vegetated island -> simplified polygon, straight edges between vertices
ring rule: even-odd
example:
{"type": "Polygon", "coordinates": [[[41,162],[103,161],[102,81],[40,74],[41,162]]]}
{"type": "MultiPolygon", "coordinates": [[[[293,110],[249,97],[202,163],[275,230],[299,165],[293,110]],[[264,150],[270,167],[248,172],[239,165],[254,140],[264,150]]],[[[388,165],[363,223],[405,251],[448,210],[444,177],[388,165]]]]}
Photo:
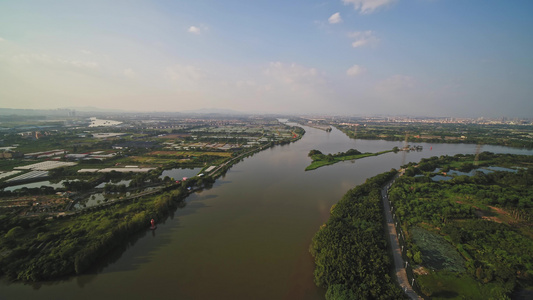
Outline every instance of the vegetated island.
{"type": "Polygon", "coordinates": [[[304,170],[307,171],[314,170],[323,166],[335,164],[335,163],[348,160],[354,160],[364,158],[364,157],[375,156],[391,152],[396,152],[400,150],[396,147],[394,149],[373,153],[365,152],[367,153],[362,153],[355,149],[351,149],[345,152],[340,152],[336,154],[328,154],[326,155],[319,151],[314,149],[310,151],[308,155],[312,159],[312,163],[304,170]]]}

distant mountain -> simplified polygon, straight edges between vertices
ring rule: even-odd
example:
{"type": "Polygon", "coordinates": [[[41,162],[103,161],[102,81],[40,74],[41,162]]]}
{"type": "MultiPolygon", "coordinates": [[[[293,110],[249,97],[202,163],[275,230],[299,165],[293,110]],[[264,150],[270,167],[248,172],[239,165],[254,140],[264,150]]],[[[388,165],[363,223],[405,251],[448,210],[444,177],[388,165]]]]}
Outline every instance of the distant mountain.
{"type": "Polygon", "coordinates": [[[42,109],[20,109],[4,108],[0,108],[0,115],[5,115],[3,116],[9,115],[32,116],[69,116],[69,114],[72,114],[72,110],[66,109],[52,109],[48,110],[42,109]]]}
{"type": "Polygon", "coordinates": [[[0,108],[0,116],[18,115],[19,116],[30,116],[67,117],[78,116],[80,117],[97,115],[102,116],[114,114],[132,114],[137,115],[141,114],[156,115],[202,115],[233,116],[256,115],[262,115],[265,113],[257,112],[246,112],[229,109],[217,108],[205,108],[193,110],[173,111],[144,111],[142,112],[129,110],[111,109],[106,109],[88,106],[82,107],[69,107],[57,109],[22,109],[0,108]]]}
{"type": "Polygon", "coordinates": [[[126,111],[120,110],[108,109],[104,109],[93,107],[67,107],[69,108],[49,109],[22,109],[4,108],[0,108],[0,115],[8,115],[31,116],[74,116],[80,113],[84,114],[91,113],[122,113],[126,111]]]}
{"type": "Polygon", "coordinates": [[[127,112],[129,111],[117,109],[105,109],[96,107],[86,106],[84,107],[68,107],[65,109],[76,110],[74,111],[85,112],[103,112],[120,113],[127,112]]]}
{"type": "Polygon", "coordinates": [[[228,109],[212,108],[201,108],[203,109],[179,111],[182,113],[193,114],[212,114],[231,115],[244,115],[248,113],[228,109]]]}

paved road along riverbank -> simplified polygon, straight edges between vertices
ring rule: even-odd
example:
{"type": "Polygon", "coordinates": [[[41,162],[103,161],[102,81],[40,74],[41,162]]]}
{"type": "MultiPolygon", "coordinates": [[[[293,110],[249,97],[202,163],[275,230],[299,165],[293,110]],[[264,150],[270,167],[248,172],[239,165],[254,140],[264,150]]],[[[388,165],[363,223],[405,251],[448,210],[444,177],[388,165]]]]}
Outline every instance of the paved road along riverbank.
{"type": "Polygon", "coordinates": [[[381,191],[387,225],[388,233],[393,254],[394,263],[396,276],[399,283],[401,287],[406,293],[410,299],[422,299],[413,289],[408,280],[407,273],[405,267],[405,263],[402,257],[401,251],[399,243],[398,236],[395,226],[387,194],[388,189],[392,183],[392,181],[383,187],[381,191]]]}

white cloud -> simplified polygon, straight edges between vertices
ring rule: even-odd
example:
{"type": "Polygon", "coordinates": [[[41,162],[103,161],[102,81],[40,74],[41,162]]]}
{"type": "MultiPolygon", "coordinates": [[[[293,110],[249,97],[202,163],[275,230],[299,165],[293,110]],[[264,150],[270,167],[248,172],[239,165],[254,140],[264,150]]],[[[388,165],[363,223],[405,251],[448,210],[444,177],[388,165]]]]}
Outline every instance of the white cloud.
{"type": "Polygon", "coordinates": [[[375,37],[373,31],[368,30],[370,31],[365,31],[353,32],[349,34],[349,37],[355,39],[352,43],[352,47],[356,48],[369,45],[376,45],[379,41],[379,39],[375,37]]]}
{"type": "Polygon", "coordinates": [[[194,26],[190,26],[188,30],[188,32],[195,34],[200,34],[202,30],[198,27],[194,26]]]}
{"type": "Polygon", "coordinates": [[[298,85],[311,84],[319,79],[318,72],[315,68],[308,68],[298,65],[294,63],[290,64],[286,64],[279,62],[271,62],[268,67],[264,72],[267,76],[275,79],[278,81],[287,85],[298,85]]]}
{"type": "Polygon", "coordinates": [[[358,11],[362,14],[368,14],[372,13],[378,9],[382,7],[388,6],[393,3],[397,1],[395,0],[342,0],[342,2],[346,5],[353,5],[354,9],[358,11]]]}
{"type": "Polygon", "coordinates": [[[332,15],[328,18],[328,22],[331,24],[335,24],[343,22],[342,21],[342,19],[339,12],[336,13],[332,15]]]}
{"type": "Polygon", "coordinates": [[[123,71],[124,76],[125,76],[129,78],[134,78],[136,76],[136,72],[131,69],[132,68],[128,68],[123,71]]]}
{"type": "Polygon", "coordinates": [[[354,65],[346,71],[346,74],[349,76],[357,76],[365,72],[366,70],[366,69],[356,64],[357,65],[354,65]]]}

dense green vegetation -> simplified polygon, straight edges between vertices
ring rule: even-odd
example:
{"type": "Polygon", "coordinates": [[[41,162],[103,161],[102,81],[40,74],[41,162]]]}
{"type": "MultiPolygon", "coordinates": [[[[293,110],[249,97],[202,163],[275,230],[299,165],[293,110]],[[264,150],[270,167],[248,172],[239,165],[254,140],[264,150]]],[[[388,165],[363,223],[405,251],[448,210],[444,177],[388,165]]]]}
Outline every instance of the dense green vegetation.
{"type": "Polygon", "coordinates": [[[330,217],[313,238],[310,249],[315,261],[315,269],[314,273],[316,285],[327,288],[326,299],[405,299],[403,292],[395,283],[390,274],[392,266],[392,260],[387,249],[388,245],[383,230],[383,207],[380,192],[382,185],[392,179],[396,173],[395,169],[369,179],[363,184],[347,192],[339,202],[332,207],[330,217]]]}
{"type": "Polygon", "coordinates": [[[158,222],[164,219],[170,211],[183,204],[182,200],[188,194],[187,187],[196,184],[191,180],[159,195],[135,199],[131,202],[111,205],[103,209],[89,209],[80,214],[67,217],[56,217],[50,221],[44,218],[26,218],[10,215],[0,215],[0,254],[0,275],[5,275],[12,280],[35,281],[51,279],[71,274],[78,274],[83,272],[107,253],[128,241],[132,234],[148,228],[152,218],[158,222]]]}
{"type": "Polygon", "coordinates": [[[340,152],[336,154],[330,154],[324,155],[318,150],[314,149],[309,152],[308,156],[312,158],[312,163],[304,170],[308,171],[313,170],[323,166],[330,165],[334,164],[341,161],[361,159],[362,158],[372,156],[377,156],[386,153],[394,151],[395,150],[390,150],[373,153],[362,153],[355,149],[351,149],[345,152],[340,152]]]}
{"type": "Polygon", "coordinates": [[[524,125],[498,125],[446,123],[407,123],[369,122],[365,121],[364,126],[334,125],[339,129],[352,138],[365,139],[380,139],[394,141],[403,141],[407,138],[407,142],[418,143],[424,142],[435,143],[462,143],[481,144],[498,145],[522,148],[533,148],[533,141],[530,136],[533,132],[533,127],[524,125]]]}
{"type": "Polygon", "coordinates": [[[407,168],[405,174],[398,179],[390,191],[389,197],[406,235],[408,247],[407,255],[413,263],[428,269],[428,275],[418,275],[417,281],[426,295],[436,297],[447,294],[458,297],[468,295],[470,299],[505,299],[512,291],[533,285],[533,232],[531,227],[533,219],[533,170],[529,168],[533,160],[533,156],[522,156],[484,152],[479,155],[477,165],[473,155],[463,155],[434,157],[422,160],[418,165],[410,164],[407,168]],[[447,180],[433,181],[432,177],[436,175],[448,175],[455,170],[470,171],[480,166],[492,166],[515,167],[516,171],[475,172],[470,176],[458,174],[447,180]],[[450,261],[452,255],[446,255],[440,250],[450,245],[462,256],[464,265],[459,268],[451,268],[442,262],[450,261]],[[431,243],[426,243],[416,237],[421,227],[445,239],[436,239],[431,243]],[[477,283],[469,286],[460,283],[466,281],[477,283]]]}

